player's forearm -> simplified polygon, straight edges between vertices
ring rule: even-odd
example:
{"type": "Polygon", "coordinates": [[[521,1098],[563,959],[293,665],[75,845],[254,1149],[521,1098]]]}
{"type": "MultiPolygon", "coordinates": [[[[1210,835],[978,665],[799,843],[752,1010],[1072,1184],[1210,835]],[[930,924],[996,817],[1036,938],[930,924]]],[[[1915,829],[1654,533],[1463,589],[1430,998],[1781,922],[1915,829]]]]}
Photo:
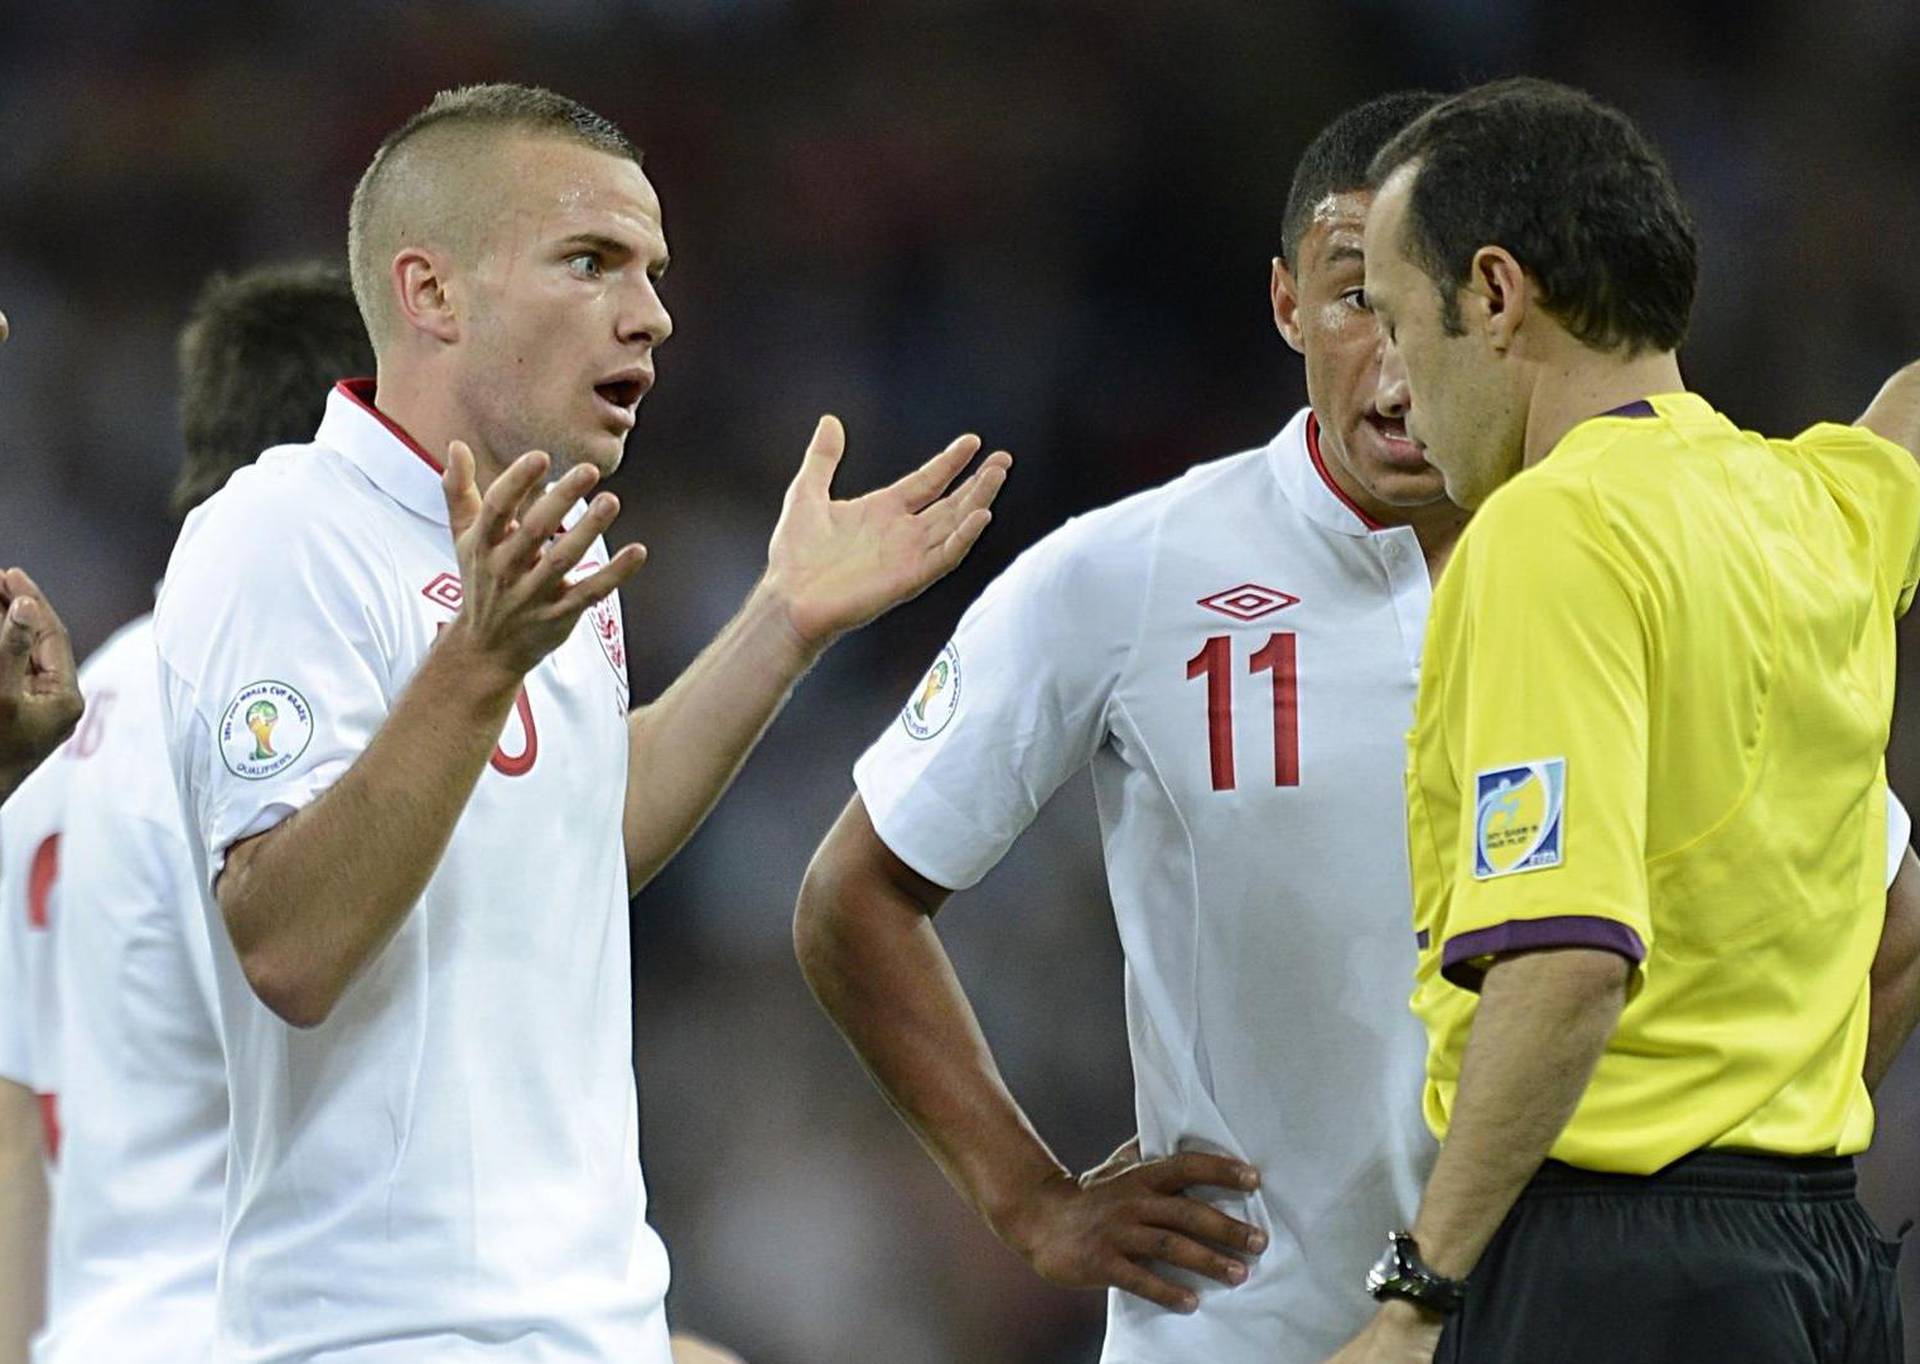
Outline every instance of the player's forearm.
{"type": "Polygon", "coordinates": [[[1902,446],[1920,458],[1920,361],[1916,361],[1895,372],[1886,382],[1857,423],[1902,446]]]}
{"type": "Polygon", "coordinates": [[[1870,976],[1870,1027],[1863,1077],[1870,1091],[1877,1090],[1920,1020],[1920,862],[1911,848],[1905,851],[1900,869],[1887,893],[1885,921],[1870,976]]]}
{"type": "Polygon", "coordinates": [[[431,649],[367,748],[334,785],[282,825],[232,849],[217,888],[235,950],[254,990],[268,1007],[298,1027],[322,1023],[364,965],[384,946],[426,888],[504,725],[520,679],[477,655],[455,623],[431,649]]]}
{"type": "Polygon", "coordinates": [[[29,1090],[8,1080],[0,1080],[0,1364],[27,1364],[29,1343],[41,1323],[44,1307],[44,1270],[46,1254],[47,1207],[37,1099],[29,1090]]]}
{"type": "Polygon", "coordinates": [[[802,644],[789,625],[784,609],[762,585],[753,590],[743,607],[693,663],[659,698],[629,716],[629,767],[623,824],[631,893],[639,891],[699,828],[818,654],[802,644]]]}
{"type": "Polygon", "coordinates": [[[1578,1106],[1624,1006],[1628,964],[1618,956],[1599,950],[1566,949],[1523,954],[1498,961],[1487,973],[1466,1051],[1447,1138],[1426,1188],[1414,1231],[1423,1259],[1439,1273],[1459,1279],[1470,1273],[1522,1190],[1545,1159],[1578,1106]]]}
{"type": "Polygon", "coordinates": [[[847,1040],[880,1090],[956,1187],[1002,1237],[1009,1237],[1021,1201],[1049,1180],[1072,1178],[1036,1133],[1008,1090],[924,906],[873,868],[860,845],[872,832],[857,799],[814,858],[801,891],[795,919],[796,954],[813,993],[847,1040]]]}

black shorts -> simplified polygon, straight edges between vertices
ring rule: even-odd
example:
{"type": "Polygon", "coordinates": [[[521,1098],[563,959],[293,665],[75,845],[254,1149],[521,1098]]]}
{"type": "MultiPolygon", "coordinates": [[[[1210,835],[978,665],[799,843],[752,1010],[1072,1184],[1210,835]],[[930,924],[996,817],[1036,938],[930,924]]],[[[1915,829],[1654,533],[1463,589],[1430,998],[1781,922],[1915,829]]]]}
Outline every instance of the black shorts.
{"type": "Polygon", "coordinates": [[[1857,1200],[1852,1160],[1788,1158],[1700,1151],[1651,1176],[1597,1174],[1549,1161],[1526,1188],[1469,1279],[1467,1302],[1443,1333],[1435,1364],[1896,1364],[1904,1358],[1896,1276],[1899,1242],[1883,1237],[1857,1200]]]}

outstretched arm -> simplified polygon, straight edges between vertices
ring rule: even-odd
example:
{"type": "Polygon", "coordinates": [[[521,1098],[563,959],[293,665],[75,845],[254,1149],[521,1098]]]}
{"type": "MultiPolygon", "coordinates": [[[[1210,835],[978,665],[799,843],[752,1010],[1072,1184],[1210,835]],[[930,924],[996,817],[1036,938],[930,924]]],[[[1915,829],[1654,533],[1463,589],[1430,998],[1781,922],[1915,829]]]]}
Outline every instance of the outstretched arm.
{"type": "Polygon", "coordinates": [[[1920,459],[1920,361],[1915,361],[1898,370],[1888,379],[1872,402],[1856,423],[1905,448],[1920,459]]]}
{"type": "Polygon", "coordinates": [[[1227,1157],[1190,1152],[1142,1163],[1133,1147],[1077,1179],[1049,1150],[1007,1088],[931,920],[950,893],[907,867],[880,839],[857,795],[815,854],[800,894],[794,926],[796,950],[807,981],[881,1090],[949,1178],[1001,1239],[1051,1282],[1070,1287],[1117,1287],[1180,1312],[1198,1306],[1193,1292],[1155,1273],[1149,1261],[1173,1264],[1231,1285],[1244,1281],[1248,1267],[1238,1256],[1264,1250],[1263,1234],[1182,1191],[1200,1185],[1248,1191],[1259,1181],[1253,1168],[1227,1157]]]}
{"type": "Polygon", "coordinates": [[[629,721],[629,770],[624,823],[630,891],[637,893],[694,833],[732,780],[803,674],[837,638],[923,591],[959,564],[985,529],[1012,458],[998,451],[952,493],[946,491],[981,446],[977,438],[963,435],[919,469],[888,487],[847,502],[831,499],[831,483],[846,441],[837,418],[823,417],[785,499],[769,548],[768,569],[738,614],[689,668],[655,701],[632,712],[629,721]]]}

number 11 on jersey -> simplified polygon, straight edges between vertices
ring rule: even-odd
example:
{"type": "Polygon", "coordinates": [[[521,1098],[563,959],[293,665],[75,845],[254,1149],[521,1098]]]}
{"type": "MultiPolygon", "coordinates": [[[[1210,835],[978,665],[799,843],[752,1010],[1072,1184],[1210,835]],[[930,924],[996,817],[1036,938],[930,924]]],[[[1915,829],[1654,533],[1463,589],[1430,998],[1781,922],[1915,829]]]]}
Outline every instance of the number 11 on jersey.
{"type": "MultiPolygon", "coordinates": [[[[1270,672],[1271,682],[1274,784],[1282,788],[1300,785],[1298,739],[1299,703],[1296,634],[1275,632],[1248,660],[1248,673],[1270,672]]],[[[1234,741],[1233,689],[1234,677],[1231,636],[1222,635],[1209,637],[1198,653],[1185,664],[1188,680],[1206,677],[1208,745],[1212,789],[1220,792],[1236,788],[1234,741]]]]}

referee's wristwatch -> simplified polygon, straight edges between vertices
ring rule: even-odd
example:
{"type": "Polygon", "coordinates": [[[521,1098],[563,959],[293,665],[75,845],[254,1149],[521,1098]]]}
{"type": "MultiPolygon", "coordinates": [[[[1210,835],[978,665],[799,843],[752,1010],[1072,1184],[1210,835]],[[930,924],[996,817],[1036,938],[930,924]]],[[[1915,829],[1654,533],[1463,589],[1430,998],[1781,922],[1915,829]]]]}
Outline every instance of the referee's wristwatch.
{"type": "Polygon", "coordinates": [[[1416,1241],[1408,1231],[1394,1231],[1389,1234],[1387,1249],[1366,1276],[1368,1292],[1376,1299],[1403,1298],[1442,1314],[1450,1315],[1458,1311],[1464,1303],[1466,1288],[1465,1282],[1441,1276],[1422,1261],[1416,1241]]]}

